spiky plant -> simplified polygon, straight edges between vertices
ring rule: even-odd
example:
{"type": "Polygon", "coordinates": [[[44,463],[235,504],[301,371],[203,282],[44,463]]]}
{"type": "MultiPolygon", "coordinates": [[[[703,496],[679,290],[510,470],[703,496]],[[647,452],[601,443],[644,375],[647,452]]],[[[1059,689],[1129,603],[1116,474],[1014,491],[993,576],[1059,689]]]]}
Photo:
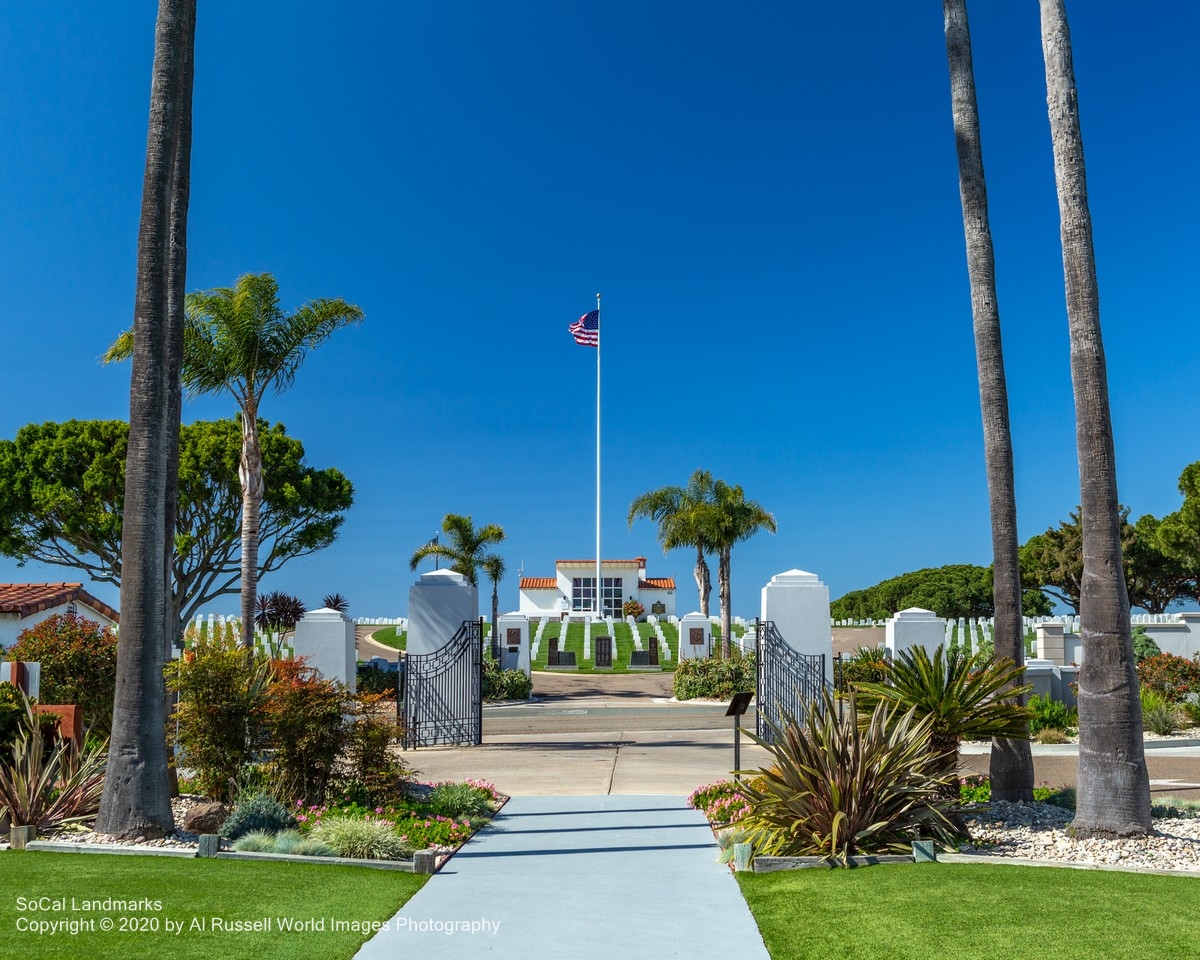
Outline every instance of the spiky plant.
{"type": "Polygon", "coordinates": [[[885,700],[878,703],[864,724],[855,722],[855,693],[850,693],[851,710],[840,720],[832,695],[828,691],[806,711],[807,723],[803,727],[790,717],[775,732],[774,744],[752,737],[770,752],[772,762],[742,787],[751,811],[740,821],[759,855],[814,856],[845,866],[853,855],[908,851],[914,839],[930,839],[949,846],[962,837],[948,814],[955,802],[945,796],[946,778],[939,776],[929,751],[932,717],[919,718],[912,707],[904,712],[885,700]]]}
{"type": "Polygon", "coordinates": [[[348,600],[342,595],[337,592],[323,596],[322,603],[323,607],[345,614],[349,608],[348,600]]]}
{"type": "Polygon", "coordinates": [[[984,654],[967,655],[960,649],[939,646],[931,657],[925,647],[915,647],[899,654],[887,664],[884,681],[853,683],[860,709],[871,711],[882,701],[892,703],[901,710],[912,710],[916,717],[930,719],[929,749],[939,774],[952,778],[957,765],[958,745],[962,739],[991,739],[1027,740],[1029,736],[1029,710],[1010,699],[1033,690],[1031,685],[1019,686],[1024,670],[1006,658],[998,660],[984,654]]]}

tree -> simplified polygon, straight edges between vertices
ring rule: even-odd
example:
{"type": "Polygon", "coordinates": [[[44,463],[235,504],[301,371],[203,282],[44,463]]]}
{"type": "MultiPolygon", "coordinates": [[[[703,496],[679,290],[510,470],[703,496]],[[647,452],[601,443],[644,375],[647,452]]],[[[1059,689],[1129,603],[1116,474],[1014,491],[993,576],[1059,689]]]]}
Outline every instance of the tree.
{"type": "MultiPolygon", "coordinates": [[[[128,427],[123,421],[70,421],[26,425],[12,441],[0,439],[0,553],[24,562],[29,560],[79,569],[93,580],[121,585],[123,565],[121,556],[128,427]]],[[[234,419],[184,425],[180,434],[178,491],[175,524],[170,640],[177,641],[187,621],[213,599],[237,592],[240,573],[238,545],[242,497],[238,476],[242,430],[234,419]]],[[[351,482],[337,469],[318,470],[304,463],[304,446],[280,424],[271,427],[264,421],[258,424],[266,489],[260,520],[259,577],[279,569],[293,558],[308,555],[333,543],[354,496],[351,482]]]]}
{"type": "Polygon", "coordinates": [[[731,654],[731,552],[734,545],[749,539],[764,528],[775,534],[777,526],[774,516],[755,501],[746,501],[742,487],[716,480],[713,487],[711,502],[703,513],[702,525],[707,531],[706,540],[714,546],[718,555],[718,577],[722,646],[722,655],[728,658],[731,654]]]}
{"type": "MultiPolygon", "coordinates": [[[[259,541],[259,514],[265,491],[258,423],[260,404],[268,390],[279,394],[290,387],[307,353],[339,329],[362,321],[362,310],[340,299],[316,299],[287,314],[280,308],[277,283],[270,274],[240,276],[233,288],[221,288],[188,295],[183,357],[183,383],[194,394],[232,393],[241,411],[242,449],[239,471],[242,490],[241,597],[242,646],[253,644],[259,541]]],[[[134,333],[128,330],[115,341],[104,357],[110,362],[126,359],[134,348],[134,333]]]]}
{"type": "Polygon", "coordinates": [[[436,556],[451,560],[451,570],[464,575],[472,585],[477,585],[477,569],[484,561],[486,548],[503,541],[506,537],[503,528],[494,524],[485,525],[477,530],[474,526],[470,515],[446,514],[441,525],[447,542],[430,542],[417,549],[413,554],[410,563],[410,568],[415,570],[421,561],[431,556],[436,556]]]}
{"type": "MultiPolygon", "coordinates": [[[[1163,613],[1173,603],[1181,603],[1196,596],[1196,575],[1179,559],[1166,555],[1161,548],[1160,522],[1150,514],[1145,515],[1132,524],[1128,522],[1129,509],[1120,505],[1119,510],[1123,564],[1129,603],[1153,613],[1163,613]]],[[[1079,612],[1083,565],[1082,526],[1078,507],[1065,522],[1031,538],[1022,546],[1020,552],[1022,576],[1027,582],[1036,583],[1075,613],[1079,612]]]]}
{"type": "MultiPolygon", "coordinates": [[[[966,0],[943,0],[944,26],[949,69],[961,199],[971,297],[981,407],[993,553],[994,649],[1019,667],[1025,662],[1012,443],[995,274],[994,252],[990,227],[966,0]]],[[[994,797],[1000,800],[1031,802],[1034,778],[1032,753],[1026,736],[994,740],[989,766],[994,797]]]]}
{"type": "Polygon", "coordinates": [[[694,574],[698,589],[701,615],[708,616],[711,579],[705,555],[714,551],[714,545],[707,540],[702,521],[702,509],[711,500],[714,482],[710,472],[697,469],[692,474],[686,487],[666,486],[640,495],[630,505],[627,521],[631,528],[636,519],[644,517],[657,523],[657,538],[665,553],[675,548],[696,548],[696,557],[694,574]]]}
{"type": "Polygon", "coordinates": [[[504,577],[506,570],[506,564],[502,557],[493,553],[485,556],[481,562],[485,574],[492,583],[491,628],[498,644],[500,641],[496,634],[499,604],[498,599],[498,583],[504,577]]]}
{"type": "MultiPolygon", "coordinates": [[[[901,610],[914,607],[930,610],[946,619],[992,617],[994,612],[993,593],[993,576],[991,568],[965,564],[958,564],[909,572],[860,590],[849,592],[831,603],[831,616],[836,619],[863,620],[885,620],[901,610]]],[[[1023,594],[1022,607],[1032,615],[1048,614],[1051,608],[1046,597],[1039,590],[1027,590],[1023,594]]]]}
{"type": "Polygon", "coordinates": [[[1080,477],[1084,574],[1080,594],[1081,635],[1084,653],[1078,689],[1080,739],[1075,834],[1080,837],[1103,835],[1142,835],[1152,831],[1149,785],[1143,745],[1140,700],[1132,646],[1129,602],[1123,571],[1119,507],[1105,361],[1100,324],[1098,288],[1070,34],[1063,0],[1039,0],[1049,115],[1060,220],[1080,477]]]}
{"type": "Polygon", "coordinates": [[[1159,550],[1173,560],[1195,580],[1200,577],[1200,460],[1184,468],[1180,477],[1178,487],[1184,498],[1179,510],[1163,518],[1154,535],[1155,543],[1159,550]]]}
{"type": "Polygon", "coordinates": [[[133,332],[139,344],[131,353],[130,426],[122,536],[122,633],[118,653],[113,725],[104,789],[96,823],[96,831],[125,838],[163,836],[173,828],[166,757],[164,663],[171,636],[170,571],[176,495],[181,394],[180,377],[183,338],[187,216],[189,195],[196,0],[160,0],[156,28],[146,156],[138,244],[133,332]]]}

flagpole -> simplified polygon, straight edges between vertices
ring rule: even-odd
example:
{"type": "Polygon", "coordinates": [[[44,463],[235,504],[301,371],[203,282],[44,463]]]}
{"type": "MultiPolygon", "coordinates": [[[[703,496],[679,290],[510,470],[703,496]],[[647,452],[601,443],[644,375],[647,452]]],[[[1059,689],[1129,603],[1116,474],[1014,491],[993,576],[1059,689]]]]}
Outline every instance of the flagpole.
{"type": "Polygon", "coordinates": [[[600,368],[600,302],[601,296],[599,291],[596,295],[597,309],[597,370],[596,393],[596,573],[596,615],[598,620],[602,609],[601,518],[601,444],[600,437],[601,391],[600,368]]]}

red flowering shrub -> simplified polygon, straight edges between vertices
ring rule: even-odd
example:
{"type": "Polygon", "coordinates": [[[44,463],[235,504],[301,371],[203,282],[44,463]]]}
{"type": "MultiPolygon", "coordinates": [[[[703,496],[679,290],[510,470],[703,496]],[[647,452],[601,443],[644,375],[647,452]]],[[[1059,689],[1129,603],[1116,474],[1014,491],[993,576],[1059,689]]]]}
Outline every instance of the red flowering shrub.
{"type": "Polygon", "coordinates": [[[1137,667],[1138,676],[1141,687],[1159,694],[1174,704],[1183,700],[1189,692],[1200,692],[1200,660],[1195,659],[1191,660],[1168,653],[1161,653],[1144,659],[1137,667]]]}
{"type": "Polygon", "coordinates": [[[117,638],[111,629],[73,613],[54,615],[22,632],[8,654],[10,660],[41,663],[39,702],[50,704],[78,704],[82,710],[85,724],[90,724],[98,735],[107,736],[111,729],[116,670],[117,638]]]}

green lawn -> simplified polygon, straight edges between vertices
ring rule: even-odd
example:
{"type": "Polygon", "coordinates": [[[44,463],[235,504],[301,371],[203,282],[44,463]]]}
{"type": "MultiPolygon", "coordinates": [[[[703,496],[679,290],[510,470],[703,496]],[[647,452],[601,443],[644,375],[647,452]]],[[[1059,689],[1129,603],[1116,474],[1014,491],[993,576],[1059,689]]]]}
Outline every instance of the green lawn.
{"type": "Polygon", "coordinates": [[[773,960],[844,958],[867,960],[976,960],[981,958],[1026,957],[1047,960],[1101,957],[1105,960],[1170,960],[1196,957],[1200,936],[1200,879],[1098,871],[978,864],[883,865],[853,870],[809,869],[769,874],[738,873],[737,877],[773,960]]]}
{"type": "Polygon", "coordinates": [[[349,960],[371,932],[332,931],[332,925],[387,921],[423,884],[427,877],[395,871],[282,863],[100,855],[0,852],[0,871],[5,893],[0,899],[0,956],[37,960],[68,957],[119,957],[124,960],[209,960],[218,956],[274,960],[349,960]],[[95,930],[80,930],[75,936],[18,930],[18,921],[95,920],[95,930]],[[72,910],[71,897],[78,901],[141,900],[161,901],[161,909],[126,909],[72,910]],[[212,917],[230,921],[272,921],[270,932],[213,931],[212,917]],[[318,928],[308,933],[280,932],[279,918],[317,922],[318,928]],[[28,904],[44,897],[66,899],[65,908],[34,910],[28,904]],[[146,929],[120,931],[121,922],[140,922],[146,929]],[[116,929],[105,933],[101,923],[110,919],[116,929]],[[202,921],[206,929],[193,928],[192,920],[202,921]]]}
{"type": "MultiPolygon", "coordinates": [[[[632,633],[625,621],[614,621],[615,644],[613,673],[628,673],[627,667],[633,647],[632,633]]],[[[576,662],[580,673],[608,673],[608,670],[595,671],[593,659],[584,660],[582,656],[583,648],[583,624],[573,623],[567,626],[565,643],[560,643],[560,650],[570,650],[576,652],[576,662]]],[[[533,670],[546,670],[550,638],[561,637],[562,621],[553,620],[548,622],[542,635],[538,656],[532,663],[533,670]]],[[[660,656],[660,663],[664,671],[669,672],[674,670],[677,652],[677,641],[672,646],[672,658],[669,662],[660,656]]],[[[594,657],[596,635],[601,635],[606,626],[602,623],[593,625],[591,651],[594,657]]],[[[637,624],[642,638],[653,634],[653,628],[647,624],[637,624]]],[[[664,634],[675,629],[669,625],[663,624],[664,634]]],[[[536,631],[536,622],[531,627],[531,642],[536,631]]]]}
{"type": "Polygon", "coordinates": [[[397,635],[397,626],[390,626],[379,629],[371,635],[372,639],[378,643],[399,650],[406,650],[407,632],[402,632],[397,635]]]}

